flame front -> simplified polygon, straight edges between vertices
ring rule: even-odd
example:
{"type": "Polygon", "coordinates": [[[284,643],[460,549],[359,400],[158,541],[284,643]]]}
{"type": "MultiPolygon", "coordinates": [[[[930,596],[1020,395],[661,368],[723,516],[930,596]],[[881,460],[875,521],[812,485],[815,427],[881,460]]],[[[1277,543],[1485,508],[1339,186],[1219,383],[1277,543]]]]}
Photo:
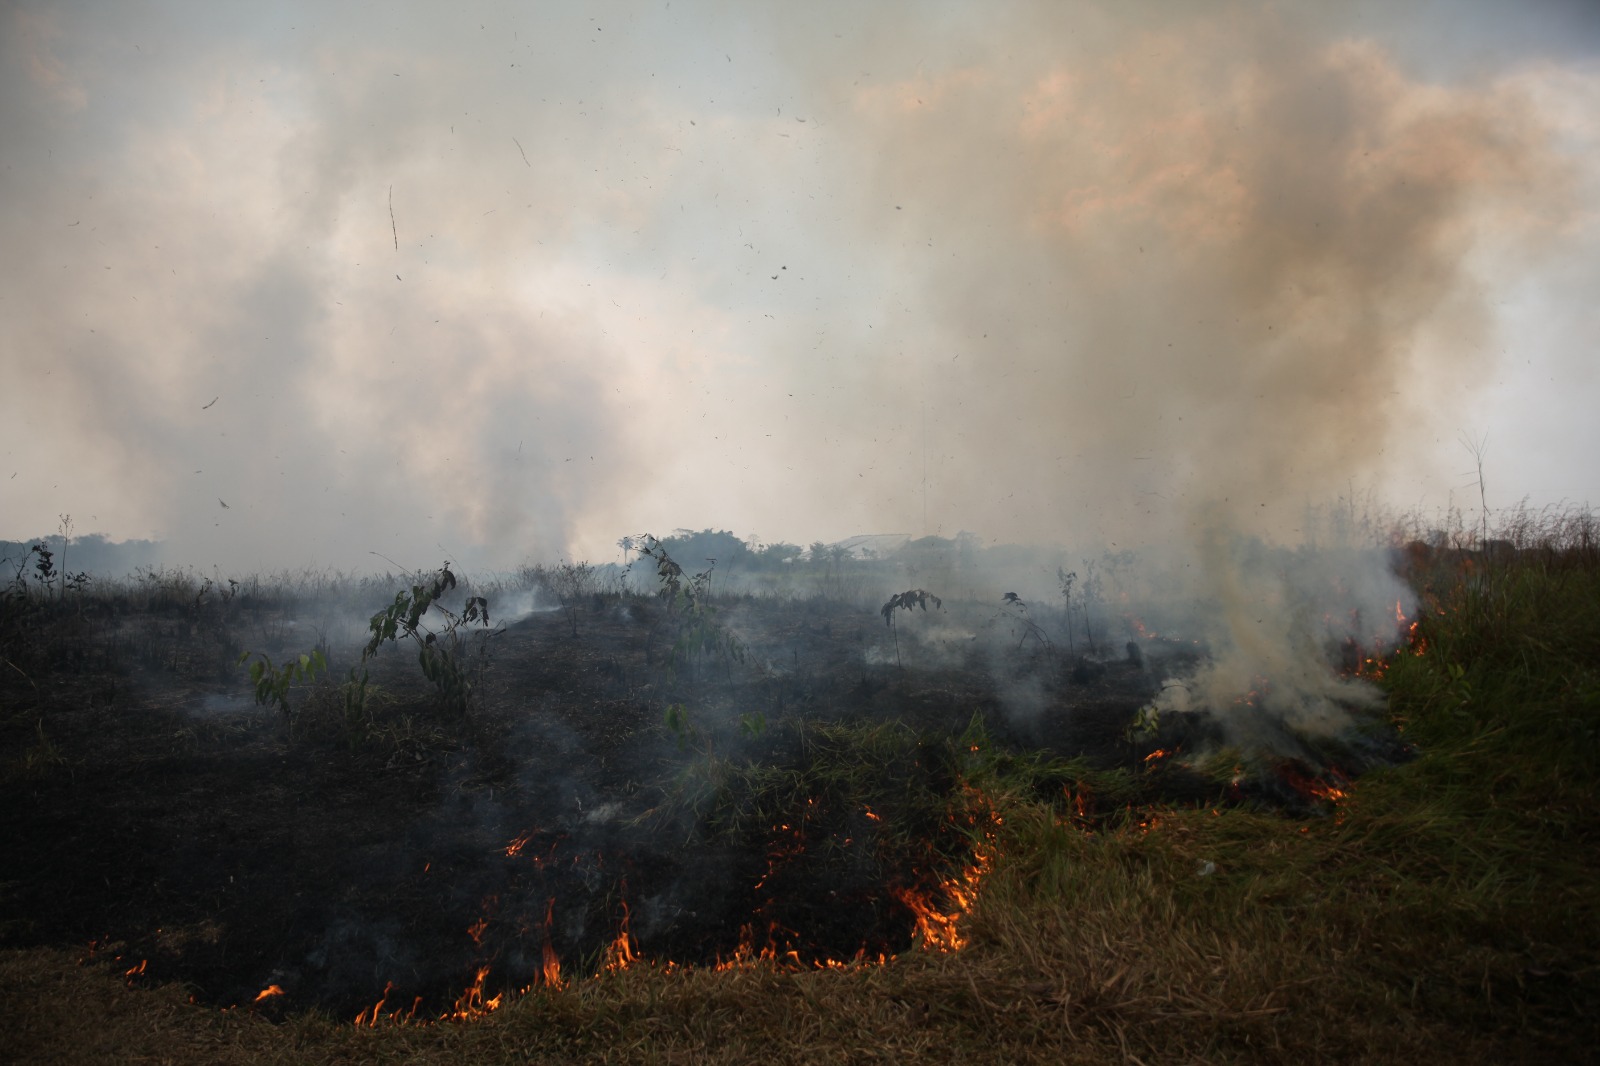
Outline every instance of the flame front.
{"type": "MultiPolygon", "coordinates": [[[[973,842],[970,861],[954,875],[930,884],[930,876],[922,874],[913,887],[888,888],[888,893],[910,911],[914,924],[913,934],[925,950],[952,952],[964,948],[969,940],[959,927],[975,905],[979,886],[998,856],[996,830],[1002,820],[979,790],[966,786],[966,802],[954,804],[948,815],[951,824],[961,827],[973,842]]],[[[809,968],[839,969],[886,964],[893,956],[882,951],[870,957],[864,945],[853,958],[803,958],[799,933],[763,916],[741,927],[740,942],[731,956],[719,958],[713,969],[726,970],[765,964],[793,972],[809,968]]],[[[511,987],[491,995],[486,994],[494,965],[492,961],[477,965],[471,982],[443,1014],[416,1018],[422,997],[418,996],[408,1009],[389,1005],[394,983],[387,984],[380,999],[354,1017],[357,1027],[375,1027],[383,1021],[398,1024],[477,1020],[533,990],[535,986],[511,987]]],[[[818,802],[812,797],[797,818],[773,825],[766,871],[755,886],[759,892],[785,864],[804,853],[807,827],[818,802]]],[[[655,962],[640,954],[630,928],[631,912],[624,900],[617,935],[604,949],[595,976],[627,970],[641,963],[670,972],[678,967],[671,961],[655,962]]],[[[547,899],[539,978],[546,988],[559,991],[569,986],[553,938],[555,897],[547,899]]],[[[541,866],[541,857],[527,855],[535,834],[526,834],[503,844],[505,856],[529,858],[541,866]]],[[[484,947],[492,921],[486,914],[465,930],[475,946],[484,947]]],[[[870,822],[880,822],[883,816],[866,806],[861,813],[870,822]]],[[[284,991],[276,985],[259,994],[257,1003],[284,991]]]]}

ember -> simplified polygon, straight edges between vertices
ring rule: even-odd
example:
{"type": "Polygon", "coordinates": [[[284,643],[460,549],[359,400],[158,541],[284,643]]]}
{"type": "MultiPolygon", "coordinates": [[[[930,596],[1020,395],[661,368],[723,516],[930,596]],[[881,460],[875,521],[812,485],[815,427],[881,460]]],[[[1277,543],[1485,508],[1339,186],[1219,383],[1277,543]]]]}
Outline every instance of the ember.
{"type": "Polygon", "coordinates": [[[1296,761],[1282,763],[1278,770],[1280,778],[1303,798],[1309,801],[1336,806],[1348,797],[1351,786],[1349,779],[1335,767],[1330,767],[1320,773],[1306,773],[1296,761]]]}

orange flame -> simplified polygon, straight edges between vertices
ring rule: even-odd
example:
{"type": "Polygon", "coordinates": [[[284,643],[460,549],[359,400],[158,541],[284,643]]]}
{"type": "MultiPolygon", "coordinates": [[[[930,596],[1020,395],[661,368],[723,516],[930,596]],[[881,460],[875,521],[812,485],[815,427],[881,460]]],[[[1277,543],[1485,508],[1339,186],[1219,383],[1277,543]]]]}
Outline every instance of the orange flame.
{"type": "Polygon", "coordinates": [[[1280,770],[1280,774],[1285,782],[1306,798],[1317,800],[1337,806],[1349,796],[1351,788],[1349,779],[1336,768],[1330,767],[1324,775],[1309,777],[1296,772],[1291,768],[1286,767],[1280,770]]]}
{"type": "Polygon", "coordinates": [[[382,1009],[386,1003],[389,994],[393,988],[393,982],[387,982],[381,998],[370,1008],[359,1013],[353,1023],[358,1027],[365,1026],[371,1028],[375,1028],[381,1015],[382,1009]]]}
{"type": "MultiPolygon", "coordinates": [[[[1348,789],[1332,782],[1317,779],[1307,783],[1306,790],[1309,795],[1331,803],[1337,803],[1348,797],[1348,789]]],[[[1335,776],[1341,784],[1345,781],[1334,772],[1335,776]]]]}
{"type": "Polygon", "coordinates": [[[551,943],[549,935],[553,920],[554,897],[548,901],[545,923],[545,938],[543,949],[542,974],[546,985],[555,988],[563,987],[560,960],[551,943]]]}
{"type": "Polygon", "coordinates": [[[732,956],[726,959],[719,959],[713,967],[714,973],[749,967],[754,964],[780,964],[792,969],[802,968],[798,951],[792,948],[780,951],[776,940],[783,929],[775,920],[768,924],[766,943],[758,949],[755,945],[754,925],[750,924],[741,925],[740,942],[732,956]]]}
{"type": "Polygon", "coordinates": [[[600,970],[601,973],[617,972],[629,968],[637,959],[629,929],[629,912],[626,903],[622,903],[622,916],[618,937],[607,947],[600,970]]]}
{"type": "MultiPolygon", "coordinates": [[[[963,824],[978,837],[969,865],[934,885],[889,890],[913,914],[915,935],[924,950],[951,952],[963,949],[969,940],[959,927],[976,903],[979,886],[998,858],[995,831],[1003,821],[980,792],[968,786],[968,796],[976,801],[950,813],[951,821],[963,824]]],[[[758,946],[755,923],[742,926],[739,944],[731,957],[719,958],[712,969],[721,971],[765,963],[792,972],[808,969],[843,969],[886,964],[893,956],[883,952],[869,958],[864,945],[853,958],[802,958],[794,932],[770,920],[763,943],[758,946]]],[[[468,1021],[482,1018],[511,1000],[531,992],[533,986],[505,990],[488,997],[486,987],[492,965],[478,966],[472,981],[449,1009],[432,1020],[468,1021]]],[[[786,862],[805,850],[806,824],[819,801],[811,797],[797,824],[776,823],[768,854],[769,866],[758,888],[786,862]]],[[[624,901],[617,936],[606,948],[595,976],[627,970],[643,960],[631,935],[629,909],[624,901]]],[[[388,1000],[395,987],[390,981],[378,1001],[355,1017],[357,1027],[376,1027],[383,1018],[400,1025],[414,1020],[423,998],[418,995],[407,1012],[402,1008],[388,1009],[388,1000]]],[[[568,986],[551,936],[555,897],[547,901],[541,971],[543,985],[554,990],[568,986]]],[[[535,835],[531,833],[512,840],[504,848],[508,856],[520,855],[535,835]]],[[[479,945],[490,923],[484,916],[467,928],[468,935],[479,945]]],[[[1080,818],[1085,817],[1088,791],[1071,794],[1080,818]]],[[[275,984],[258,995],[256,1003],[285,992],[275,984]]],[[[863,812],[869,820],[881,821],[881,816],[865,806],[863,812]]],[[[672,972],[679,967],[669,961],[660,964],[663,972],[672,972]]],[[[1170,754],[1164,751],[1153,754],[1151,759],[1170,754]]],[[[129,973],[143,972],[143,963],[129,973]]]]}
{"type": "Polygon", "coordinates": [[[488,999],[484,998],[484,985],[491,968],[487,966],[482,966],[477,970],[473,983],[456,999],[453,1010],[446,1016],[453,1019],[466,1020],[480,1017],[498,1008],[501,1001],[501,994],[488,999]]]}
{"type": "Polygon", "coordinates": [[[255,998],[254,1002],[258,1003],[274,997],[286,994],[280,985],[274,983],[261,991],[255,998]]]}
{"type": "Polygon", "coordinates": [[[910,889],[901,889],[895,895],[911,911],[915,920],[915,933],[925,948],[942,952],[955,952],[965,947],[968,941],[959,928],[960,922],[976,902],[978,885],[992,865],[993,857],[988,848],[980,848],[975,852],[973,864],[955,876],[942,882],[938,891],[950,904],[945,907],[936,906],[930,894],[922,894],[910,889]]]}
{"type": "Polygon", "coordinates": [[[552,945],[547,941],[543,948],[543,959],[542,972],[545,984],[551,987],[559,988],[563,986],[559,957],[554,950],[552,945]]]}
{"type": "Polygon", "coordinates": [[[936,893],[925,893],[907,888],[898,889],[894,894],[912,913],[915,920],[915,934],[926,949],[947,952],[959,951],[969,942],[960,929],[960,923],[976,903],[979,885],[990,870],[998,854],[994,841],[995,831],[1003,821],[980,791],[968,789],[984,813],[973,818],[986,818],[989,824],[982,832],[983,840],[974,846],[971,864],[940,883],[936,893]],[[943,898],[947,905],[937,905],[935,899],[943,898]]]}

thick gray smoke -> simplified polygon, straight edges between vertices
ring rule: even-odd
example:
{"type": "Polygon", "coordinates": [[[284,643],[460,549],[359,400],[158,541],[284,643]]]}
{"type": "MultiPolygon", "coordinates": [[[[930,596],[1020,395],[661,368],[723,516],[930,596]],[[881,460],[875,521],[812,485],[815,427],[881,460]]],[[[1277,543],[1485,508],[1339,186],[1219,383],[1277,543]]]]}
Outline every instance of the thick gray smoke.
{"type": "Polygon", "coordinates": [[[682,2],[665,5],[391,5],[381,17],[312,5],[259,9],[13,5],[0,51],[0,230],[5,240],[0,482],[12,537],[35,535],[69,512],[83,531],[166,539],[177,562],[238,568],[371,564],[375,550],[411,566],[613,556],[620,532],[712,525],[802,542],[866,532],[981,533],[986,541],[1200,544],[1214,527],[1293,540],[1304,507],[1407,470],[1457,469],[1455,407],[1477,397],[1499,347],[1488,280],[1567,263],[1593,232],[1593,51],[1528,38],[1490,63],[1469,45],[1514,39],[1487,6],[1449,25],[1449,60],[1428,51],[1436,23],[1357,6],[1335,17],[1318,5],[847,5],[759,10],[682,2]]]}
{"type": "Polygon", "coordinates": [[[1329,671],[1328,644],[1346,638],[1370,645],[1412,597],[1374,552],[1267,553],[1256,538],[1290,544],[1309,540],[1308,511],[1423,455],[1432,383],[1486,375],[1495,327],[1473,258],[1490,246],[1510,260],[1533,258],[1578,211],[1581,167],[1559,147],[1523,85],[1496,81],[1448,89],[1409,78],[1384,47],[1268,8],[1126,18],[1053,5],[992,15],[969,36],[938,26],[913,36],[918,67],[867,80],[870,53],[833,65],[852,107],[845,123],[854,153],[874,159],[870,183],[845,220],[871,247],[890,250],[876,332],[880,346],[865,385],[840,398],[842,422],[893,427],[890,436],[931,450],[924,474],[910,448],[885,496],[909,516],[920,492],[931,512],[964,527],[1085,545],[1138,545],[1164,561],[1165,597],[1187,600],[1214,656],[1182,693],[1188,704],[1224,712],[1252,689],[1262,710],[1300,731],[1333,732],[1376,693],[1329,671]]]}
{"type": "Polygon", "coordinates": [[[1427,413],[1411,383],[1483,374],[1490,321],[1469,260],[1477,241],[1508,241],[1524,251],[1572,215],[1573,163],[1554,148],[1526,98],[1510,85],[1447,91],[1409,81],[1374,43],[1309,36],[1272,15],[1234,15],[1111,27],[1066,10],[1026,27],[1001,24],[949,63],[856,97],[862,144],[876,143],[875,201],[854,221],[897,255],[899,282],[929,314],[893,315],[894,345],[908,354],[853,411],[866,424],[900,386],[914,415],[923,400],[940,456],[931,467],[940,513],[953,506],[969,528],[1001,527],[1040,541],[1063,531],[1100,532],[1105,539],[1147,539],[1218,521],[1252,533],[1294,534],[1308,503],[1327,501],[1421,450],[1412,429],[1427,413]],[[1424,348],[1445,333],[1445,352],[1424,348]]]}

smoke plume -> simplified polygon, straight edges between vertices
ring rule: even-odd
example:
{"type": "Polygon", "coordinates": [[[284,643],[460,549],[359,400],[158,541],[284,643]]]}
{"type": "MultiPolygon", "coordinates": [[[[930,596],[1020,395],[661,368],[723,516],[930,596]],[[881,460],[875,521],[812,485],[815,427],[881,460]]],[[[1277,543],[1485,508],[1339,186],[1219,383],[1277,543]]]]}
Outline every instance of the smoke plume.
{"type": "MultiPolygon", "coordinates": [[[[980,533],[986,541],[1199,543],[1207,526],[1293,539],[1305,508],[1436,459],[1449,403],[1469,401],[1495,365],[1496,319],[1485,279],[1520,276],[1592,232],[1592,75],[1510,54],[1489,67],[1419,61],[1429,26],[1359,8],[1339,18],[1315,6],[1062,5],[833,7],[761,12],[692,4],[523,9],[519,6],[392,7],[381,20],[309,6],[228,15],[159,4],[110,12],[23,6],[7,12],[0,115],[9,149],[3,184],[6,394],[0,428],[12,536],[35,535],[69,512],[83,530],[166,539],[176,562],[237,567],[370,564],[375,550],[413,565],[611,555],[621,531],[712,525],[802,542],[863,532],[980,533]]],[[[1478,11],[1485,41],[1500,24],[1478,11]]]]}

